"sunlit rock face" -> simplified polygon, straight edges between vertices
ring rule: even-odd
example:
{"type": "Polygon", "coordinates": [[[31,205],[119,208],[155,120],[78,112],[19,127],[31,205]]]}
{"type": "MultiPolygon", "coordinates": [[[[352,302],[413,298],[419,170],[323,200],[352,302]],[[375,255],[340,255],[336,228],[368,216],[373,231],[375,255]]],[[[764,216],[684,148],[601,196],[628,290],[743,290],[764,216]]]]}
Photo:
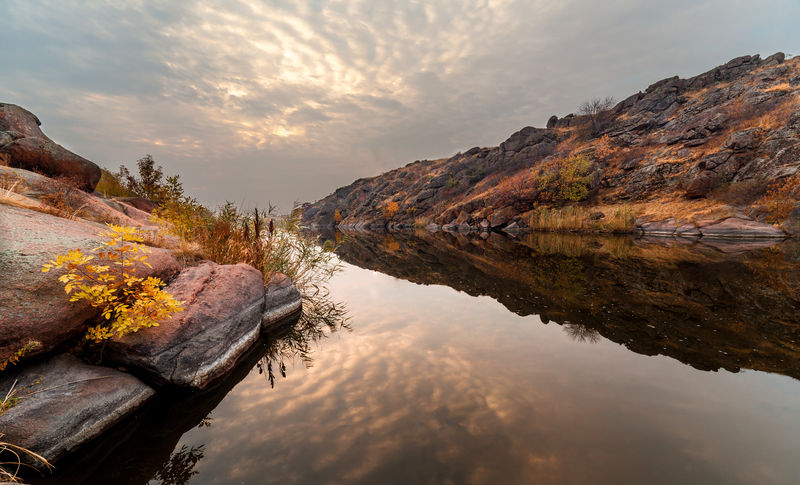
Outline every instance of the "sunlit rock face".
{"type": "MultiPolygon", "coordinates": [[[[693,226],[692,231],[734,217],[744,221],[725,233],[767,237],[767,216],[758,206],[759,187],[794,176],[800,168],[800,58],[786,60],[781,52],[763,59],[756,55],[739,57],[700,75],[685,80],[674,76],[655,83],[646,89],[596,113],[551,118],[546,129],[525,127],[494,148],[475,147],[446,159],[416,161],[372,178],[361,179],[304,208],[303,218],[308,225],[319,227],[386,227],[392,229],[432,223],[454,230],[476,228],[486,219],[493,229],[533,227],[532,210],[555,201],[541,175],[571,156],[585,156],[592,163],[586,175],[587,194],[580,199],[595,204],[634,206],[643,217],[639,229],[646,233],[645,223],[675,218],[678,225],[693,226]],[[701,212],[712,207],[720,209],[710,216],[701,212]],[[733,186],[729,193],[719,188],[733,186]]],[[[787,223],[771,235],[778,237],[799,231],[796,223],[787,223]]]]}
{"type": "Polygon", "coordinates": [[[737,370],[744,368],[780,373],[800,379],[799,330],[796,319],[800,312],[800,262],[797,243],[713,241],[716,245],[680,242],[659,238],[644,241],[631,238],[583,237],[568,235],[537,234],[514,240],[495,233],[487,239],[447,233],[373,234],[363,232],[343,240],[338,252],[346,262],[421,284],[443,284],[475,296],[489,295],[520,316],[536,314],[545,322],[552,321],[583,338],[595,338],[600,335],[644,355],[666,355],[703,370],[737,370]]]}

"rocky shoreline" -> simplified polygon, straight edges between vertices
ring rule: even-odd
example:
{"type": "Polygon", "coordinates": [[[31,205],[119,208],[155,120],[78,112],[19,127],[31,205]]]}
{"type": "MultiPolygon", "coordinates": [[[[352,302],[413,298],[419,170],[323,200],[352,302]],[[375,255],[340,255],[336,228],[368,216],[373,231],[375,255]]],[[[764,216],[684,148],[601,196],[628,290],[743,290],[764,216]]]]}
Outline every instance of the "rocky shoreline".
{"type": "MultiPolygon", "coordinates": [[[[42,272],[43,265],[60,254],[77,249],[88,254],[105,240],[100,234],[109,222],[148,231],[154,229],[145,206],[127,198],[110,198],[92,192],[100,176],[100,167],[52,142],[40,131],[38,118],[18,106],[0,103],[0,186],[4,197],[0,207],[0,344],[0,362],[10,364],[0,375],[0,395],[10,397],[0,409],[0,432],[2,440],[41,455],[51,463],[58,463],[76,450],[96,440],[160,395],[177,391],[195,393],[214,387],[244,361],[265,335],[280,326],[294,324],[302,313],[302,296],[289,278],[277,273],[265,286],[262,272],[246,264],[221,265],[207,260],[189,264],[180,261],[172,249],[149,246],[147,264],[137,263],[134,269],[138,277],[158,277],[167,283],[165,290],[182,302],[183,311],[155,326],[109,340],[102,348],[86,349],[84,335],[101,311],[85,302],[71,302],[56,274],[42,272]],[[69,202],[80,209],[68,214],[53,208],[52,199],[62,187],[50,178],[77,175],[79,188],[69,191],[69,202]]],[[[42,463],[28,460],[28,464],[42,468],[42,463]]]]}
{"type": "MultiPolygon", "coordinates": [[[[694,222],[673,218],[651,221],[647,218],[636,218],[634,230],[628,233],[643,236],[666,237],[677,237],[691,239],[707,238],[712,239],[782,239],[794,237],[794,235],[772,225],[757,221],[741,214],[737,216],[717,219],[708,219],[694,222]]],[[[431,232],[471,233],[475,232],[485,234],[496,232],[514,235],[540,231],[513,223],[493,226],[487,218],[474,225],[468,223],[439,225],[435,223],[427,224],[424,229],[431,232]]],[[[415,226],[411,224],[394,223],[386,225],[368,221],[359,221],[355,223],[335,225],[336,228],[346,231],[362,232],[377,231],[400,232],[414,230],[415,226]]],[[[325,230],[327,226],[316,224],[307,226],[314,230],[325,230]]]]}

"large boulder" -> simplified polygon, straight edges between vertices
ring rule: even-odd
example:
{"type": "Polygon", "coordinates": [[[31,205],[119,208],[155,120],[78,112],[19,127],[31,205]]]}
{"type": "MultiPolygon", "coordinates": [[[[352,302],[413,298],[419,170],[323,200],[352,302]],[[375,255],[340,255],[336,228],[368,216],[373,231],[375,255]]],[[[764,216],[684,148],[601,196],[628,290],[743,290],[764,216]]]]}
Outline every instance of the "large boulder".
{"type": "MultiPolygon", "coordinates": [[[[80,445],[98,436],[145,403],[154,394],[153,390],[133,376],[109,368],[88,365],[71,355],[60,355],[40,363],[0,374],[0,392],[4,397],[13,385],[19,402],[0,416],[0,429],[3,434],[3,440],[33,451],[53,463],[80,445]]],[[[34,466],[42,463],[29,462],[34,466]]]]}
{"type": "Polygon", "coordinates": [[[75,154],[52,141],[39,128],[40,122],[36,116],[21,107],[12,104],[0,103],[0,132],[6,132],[8,136],[1,138],[6,141],[0,148],[4,160],[9,166],[38,171],[43,173],[50,177],[66,176],[74,180],[85,190],[93,191],[100,179],[101,173],[100,167],[88,160],[75,154]]]}
{"type": "MultiPolygon", "coordinates": [[[[104,241],[98,234],[105,229],[102,225],[69,220],[31,210],[0,204],[0,313],[0,361],[4,360],[22,347],[29,341],[37,341],[42,345],[32,354],[50,351],[63,342],[85,331],[90,320],[100,313],[85,302],[70,302],[58,278],[58,272],[41,273],[42,266],[58,255],[77,248],[87,253],[104,241]]],[[[165,279],[178,272],[180,265],[173,255],[166,249],[152,248],[148,261],[153,268],[138,264],[136,271],[139,276],[157,276],[165,279]]]]}
{"type": "Polygon", "coordinates": [[[716,173],[710,170],[703,170],[694,177],[687,188],[686,195],[689,198],[699,198],[704,197],[715,187],[718,178],[716,173]]]}
{"type": "Polygon", "coordinates": [[[262,328],[266,328],[282,320],[291,315],[301,311],[302,307],[302,300],[301,295],[292,282],[290,278],[285,275],[277,272],[266,287],[264,311],[262,319],[262,328]]]}
{"type": "Polygon", "coordinates": [[[107,360],[145,375],[148,380],[158,385],[170,384],[176,386],[202,389],[228,372],[259,337],[264,308],[265,294],[261,272],[246,264],[221,265],[211,262],[203,262],[197,266],[186,269],[165,289],[183,304],[183,311],[162,322],[156,327],[147,328],[109,341],[104,354],[107,360]]]}
{"type": "Polygon", "coordinates": [[[515,210],[511,207],[504,207],[495,211],[489,216],[488,220],[492,228],[496,228],[500,227],[504,225],[509,221],[517,214],[515,210]]]}

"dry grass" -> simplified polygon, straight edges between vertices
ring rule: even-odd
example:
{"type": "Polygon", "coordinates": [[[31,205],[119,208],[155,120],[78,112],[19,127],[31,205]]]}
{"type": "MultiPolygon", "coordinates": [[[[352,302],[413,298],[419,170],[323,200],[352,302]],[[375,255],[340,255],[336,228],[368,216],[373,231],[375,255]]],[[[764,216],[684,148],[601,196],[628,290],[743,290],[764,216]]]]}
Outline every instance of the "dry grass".
{"type": "Polygon", "coordinates": [[[9,483],[20,483],[19,475],[23,468],[34,469],[37,469],[25,463],[25,461],[31,461],[39,463],[48,470],[52,470],[53,466],[42,456],[32,451],[16,445],[2,441],[3,434],[0,434],[0,480],[9,483]]]}
{"type": "Polygon", "coordinates": [[[787,82],[783,82],[776,85],[771,86],[763,91],[766,91],[764,92],[786,91],[792,91],[793,87],[787,82]]]}
{"type": "Polygon", "coordinates": [[[686,199],[677,193],[670,196],[666,196],[643,202],[631,203],[630,207],[633,213],[648,220],[655,221],[665,220],[671,218],[686,220],[693,222],[712,219],[723,219],[729,217],[743,216],[742,212],[732,206],[709,199],[686,199]]]}
{"type": "Polygon", "coordinates": [[[539,208],[527,213],[524,220],[533,231],[559,232],[590,232],[613,233],[630,233],[634,231],[636,217],[632,209],[626,204],[607,207],[605,212],[599,211],[597,207],[587,208],[577,205],[573,205],[560,208],[539,208]],[[596,219],[591,216],[598,212],[603,212],[604,217],[596,219]]]}

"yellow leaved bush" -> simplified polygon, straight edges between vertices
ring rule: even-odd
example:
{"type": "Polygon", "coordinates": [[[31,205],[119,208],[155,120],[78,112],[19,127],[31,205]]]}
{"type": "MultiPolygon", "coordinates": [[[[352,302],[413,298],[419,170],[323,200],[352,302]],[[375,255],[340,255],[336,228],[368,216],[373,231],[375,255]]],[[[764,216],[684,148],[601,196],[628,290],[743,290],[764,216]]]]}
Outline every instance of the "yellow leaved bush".
{"type": "Polygon", "coordinates": [[[158,326],[158,321],[163,320],[183,310],[182,303],[162,288],[166,285],[159,277],[136,277],[136,264],[140,263],[149,267],[147,260],[149,249],[136,243],[143,243],[143,237],[137,228],[108,224],[109,230],[100,233],[106,240],[88,255],[77,249],[59,255],[41,268],[43,272],[60,269],[67,271],[58,278],[72,302],[86,300],[91,306],[101,309],[102,322],[88,329],[86,338],[95,342],[101,342],[114,336],[120,337],[147,327],[158,326]]]}

